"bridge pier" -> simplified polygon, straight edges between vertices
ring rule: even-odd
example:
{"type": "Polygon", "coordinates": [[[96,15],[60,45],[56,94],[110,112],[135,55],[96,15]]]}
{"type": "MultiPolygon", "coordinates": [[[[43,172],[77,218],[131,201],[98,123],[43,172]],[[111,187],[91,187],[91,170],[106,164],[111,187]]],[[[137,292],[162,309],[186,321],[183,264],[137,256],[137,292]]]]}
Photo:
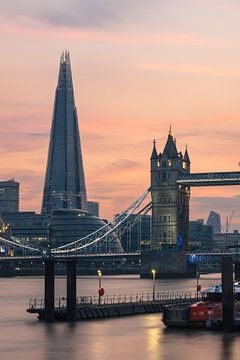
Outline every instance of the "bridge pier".
{"type": "MultiPolygon", "coordinates": [[[[55,260],[52,258],[45,260],[45,297],[44,320],[46,322],[55,322],[55,307],[54,309],[55,301],[55,273],[54,268],[55,260]]],[[[67,321],[71,322],[76,321],[76,259],[68,259],[62,261],[66,262],[67,270],[67,321]]]]}
{"type": "Polygon", "coordinates": [[[55,287],[54,266],[54,260],[52,259],[46,259],[45,262],[45,305],[44,318],[45,322],[53,322],[55,319],[54,305],[55,295],[55,287]]]}
{"type": "Polygon", "coordinates": [[[76,259],[72,259],[67,261],[67,320],[71,322],[77,321],[76,320],[76,259]]]}
{"type": "Polygon", "coordinates": [[[235,281],[240,281],[240,262],[235,262],[235,281]]]}
{"type": "Polygon", "coordinates": [[[233,328],[233,260],[231,256],[223,256],[222,259],[221,269],[222,273],[222,328],[224,332],[231,332],[233,328]]]}

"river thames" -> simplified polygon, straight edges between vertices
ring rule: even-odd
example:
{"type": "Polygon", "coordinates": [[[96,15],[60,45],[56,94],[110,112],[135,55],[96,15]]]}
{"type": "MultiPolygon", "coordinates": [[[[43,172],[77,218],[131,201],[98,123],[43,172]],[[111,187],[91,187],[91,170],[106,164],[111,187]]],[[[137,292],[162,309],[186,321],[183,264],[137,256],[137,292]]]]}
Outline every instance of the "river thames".
{"type": "MultiPolygon", "coordinates": [[[[79,359],[88,360],[126,360],[130,359],[143,360],[208,360],[234,360],[240,357],[240,334],[224,334],[217,332],[198,330],[180,330],[166,329],[161,320],[162,314],[151,314],[83,322],[46,324],[38,321],[36,316],[26,313],[29,298],[42,298],[43,294],[44,279],[39,277],[0,278],[1,290],[0,294],[1,316],[0,351],[0,360],[75,360],[79,359]]],[[[102,278],[102,283],[106,294],[135,293],[152,292],[152,280],[140,280],[137,276],[112,276],[102,278]]],[[[196,280],[156,280],[156,291],[167,291],[171,290],[186,291],[195,290],[196,280]]],[[[78,277],[77,283],[78,289],[78,295],[96,295],[98,287],[98,277],[78,277]]],[[[64,277],[58,277],[56,281],[56,296],[65,296],[66,290],[66,281],[64,277]]],[[[206,275],[205,280],[201,280],[202,288],[219,282],[219,275],[206,275]]]]}

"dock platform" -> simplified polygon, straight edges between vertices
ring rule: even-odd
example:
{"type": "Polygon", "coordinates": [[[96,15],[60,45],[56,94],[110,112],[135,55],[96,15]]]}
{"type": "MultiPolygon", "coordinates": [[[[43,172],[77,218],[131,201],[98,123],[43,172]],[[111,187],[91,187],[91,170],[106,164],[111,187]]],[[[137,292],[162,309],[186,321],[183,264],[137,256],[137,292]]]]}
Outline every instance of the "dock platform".
{"type": "MultiPolygon", "coordinates": [[[[167,292],[163,293],[157,293],[154,301],[150,294],[110,295],[103,298],[88,296],[78,297],[76,303],[76,320],[78,321],[99,319],[142,314],[161,313],[164,306],[178,304],[188,304],[203,299],[204,295],[193,292],[167,292]]],[[[59,298],[55,300],[54,315],[55,321],[67,321],[67,298],[59,298]]],[[[44,320],[45,309],[44,300],[42,299],[30,299],[29,306],[26,312],[33,314],[37,314],[39,320],[44,320]]]]}

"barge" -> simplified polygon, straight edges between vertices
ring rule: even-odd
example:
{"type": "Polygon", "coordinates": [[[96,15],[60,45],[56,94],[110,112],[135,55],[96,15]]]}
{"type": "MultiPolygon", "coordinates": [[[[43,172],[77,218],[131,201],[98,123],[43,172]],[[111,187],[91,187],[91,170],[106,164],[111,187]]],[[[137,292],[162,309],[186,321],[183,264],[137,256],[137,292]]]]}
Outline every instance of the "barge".
{"type": "MultiPolygon", "coordinates": [[[[214,285],[203,292],[201,292],[205,294],[204,300],[191,303],[192,304],[170,305],[164,306],[163,313],[163,323],[168,327],[174,327],[197,328],[222,329],[222,285],[214,285]]],[[[238,282],[233,284],[234,293],[233,316],[233,327],[240,329],[240,283],[238,282]]]]}

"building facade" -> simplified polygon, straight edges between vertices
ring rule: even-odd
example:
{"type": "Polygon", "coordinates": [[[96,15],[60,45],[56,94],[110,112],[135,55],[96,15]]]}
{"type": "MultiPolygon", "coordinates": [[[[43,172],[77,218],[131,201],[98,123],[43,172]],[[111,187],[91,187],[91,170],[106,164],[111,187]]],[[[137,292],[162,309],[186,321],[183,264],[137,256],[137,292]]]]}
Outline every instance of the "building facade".
{"type": "Polygon", "coordinates": [[[90,213],[95,216],[99,217],[99,203],[97,202],[91,201],[87,201],[87,204],[89,213],[90,213]]]}
{"type": "Polygon", "coordinates": [[[151,215],[139,215],[133,214],[129,216],[128,221],[130,223],[130,227],[126,227],[124,223],[119,227],[118,232],[119,237],[121,241],[122,246],[125,252],[134,252],[138,251],[142,249],[143,251],[147,249],[148,250],[152,247],[150,246],[151,232],[151,215]]]}
{"type": "Polygon", "coordinates": [[[44,188],[42,206],[42,213],[50,213],[51,210],[64,208],[67,209],[78,209],[87,210],[87,198],[83,164],[77,114],[74,97],[70,60],[69,53],[66,52],[61,55],[59,74],[55,97],[52,125],[50,139],[44,188]]]}
{"type": "Polygon", "coordinates": [[[212,226],[214,234],[221,233],[221,219],[219,214],[213,211],[211,211],[208,217],[207,222],[206,224],[212,226]]]}
{"type": "Polygon", "coordinates": [[[188,250],[189,208],[190,188],[189,187],[177,184],[178,175],[190,173],[190,161],[187,148],[184,155],[177,150],[176,141],[173,137],[172,133],[170,129],[166,144],[162,153],[157,154],[155,140],[151,157],[151,185],[152,207],[152,250],[169,249],[173,249],[188,250]]]}
{"type": "Polygon", "coordinates": [[[9,227],[11,237],[32,245],[41,247],[45,247],[48,242],[48,235],[49,237],[48,228],[49,220],[46,215],[38,214],[32,211],[27,212],[2,213],[1,217],[4,224],[9,227]]]}
{"type": "Polygon", "coordinates": [[[205,250],[209,250],[213,248],[214,247],[213,236],[213,230],[212,226],[205,224],[207,225],[205,225],[203,220],[198,220],[194,221],[190,221],[189,224],[189,249],[190,251],[205,250]]]}
{"type": "Polygon", "coordinates": [[[4,212],[18,212],[19,210],[19,183],[12,179],[13,180],[4,181],[0,181],[0,214],[4,212]]]}

